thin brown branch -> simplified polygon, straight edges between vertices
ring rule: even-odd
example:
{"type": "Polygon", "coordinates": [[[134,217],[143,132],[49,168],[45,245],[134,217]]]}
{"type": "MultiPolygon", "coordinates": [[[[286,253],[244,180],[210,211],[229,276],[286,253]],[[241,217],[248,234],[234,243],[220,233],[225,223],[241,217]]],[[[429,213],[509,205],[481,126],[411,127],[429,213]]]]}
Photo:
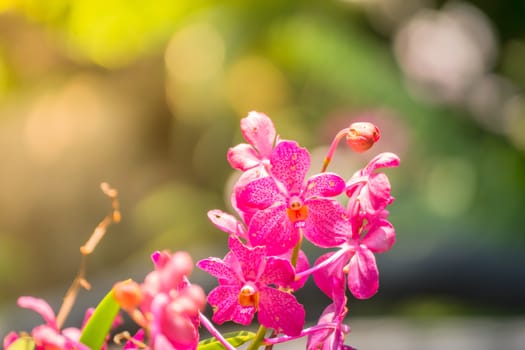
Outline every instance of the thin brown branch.
{"type": "Polygon", "coordinates": [[[119,203],[117,198],[118,192],[105,182],[101,184],[101,188],[104,194],[110,198],[112,208],[111,213],[106,216],[97,226],[85,244],[80,248],[81,256],[80,266],[77,274],[65,295],[60,309],[57,316],[56,320],[58,328],[62,327],[74,304],[81,287],[87,290],[91,288],[90,284],[85,278],[87,261],[87,257],[94,251],[98,244],[104,236],[108,228],[111,224],[120,222],[121,218],[119,207],[119,203]]]}

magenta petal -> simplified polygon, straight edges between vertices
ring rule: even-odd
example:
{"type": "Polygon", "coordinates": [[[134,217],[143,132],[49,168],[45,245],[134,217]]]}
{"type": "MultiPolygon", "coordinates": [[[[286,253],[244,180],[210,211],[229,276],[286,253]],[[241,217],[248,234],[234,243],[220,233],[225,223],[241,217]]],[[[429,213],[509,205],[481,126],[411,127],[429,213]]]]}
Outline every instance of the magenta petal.
{"type": "Polygon", "coordinates": [[[16,332],[12,331],[11,331],[4,337],[3,342],[3,349],[8,350],[9,346],[16,341],[19,337],[19,336],[16,332]]]}
{"type": "Polygon", "coordinates": [[[268,257],[267,259],[265,268],[259,279],[259,282],[265,285],[275,284],[278,287],[289,287],[294,281],[295,274],[292,266],[289,261],[282,258],[272,257],[268,257]]]}
{"type": "Polygon", "coordinates": [[[201,269],[207,272],[213,276],[219,279],[229,281],[237,281],[238,279],[234,271],[231,266],[218,258],[213,257],[204,259],[197,262],[197,266],[201,269]]]}
{"type": "Polygon", "coordinates": [[[345,188],[345,182],[343,178],[336,174],[330,173],[322,173],[310,177],[307,181],[306,188],[305,192],[303,196],[306,198],[314,196],[329,197],[336,196],[342,193],[345,188]]]}
{"type": "Polygon", "coordinates": [[[326,248],[339,246],[348,240],[348,237],[351,233],[351,227],[346,217],[345,210],[337,201],[323,198],[313,198],[305,200],[305,204],[308,208],[308,214],[304,230],[305,237],[311,242],[318,246],[326,248]]]}
{"type": "MultiPolygon", "coordinates": [[[[345,254],[339,258],[326,267],[315,271],[313,274],[313,278],[315,283],[322,292],[325,293],[328,297],[333,298],[336,291],[336,286],[344,285],[344,278],[343,269],[347,262],[350,256],[349,254],[345,254]]],[[[332,256],[336,252],[330,252],[325,254],[324,254],[317,259],[314,265],[318,265],[332,256]]]]}
{"type": "Polygon", "coordinates": [[[364,246],[360,246],[350,261],[349,265],[348,280],[348,285],[350,290],[355,297],[359,299],[366,299],[372,297],[377,291],[379,286],[378,271],[374,254],[364,246]]]}
{"type": "Polygon", "coordinates": [[[241,187],[236,188],[236,204],[241,210],[254,208],[259,209],[265,209],[273,204],[277,201],[284,201],[282,194],[279,191],[272,177],[264,177],[262,178],[256,179],[248,183],[241,187]]]}
{"type": "Polygon", "coordinates": [[[275,128],[270,118],[264,114],[253,111],[251,111],[246,118],[241,119],[240,125],[243,136],[248,142],[254,146],[262,157],[268,157],[272,150],[274,139],[275,141],[276,133],[275,128]]]}
{"type": "Polygon", "coordinates": [[[380,219],[373,222],[368,229],[368,231],[363,239],[361,243],[373,252],[376,253],[380,253],[388,251],[394,244],[396,239],[394,227],[391,223],[384,219],[380,219]]]}
{"type": "Polygon", "coordinates": [[[266,253],[266,248],[262,246],[248,247],[243,244],[237,237],[230,236],[229,243],[229,247],[231,251],[236,257],[241,268],[244,281],[251,280],[256,280],[262,272],[264,268],[266,253]]]}
{"type": "Polygon", "coordinates": [[[238,301],[239,288],[234,286],[218,286],[208,294],[208,302],[214,309],[213,321],[220,324],[231,320],[239,324],[245,325],[249,325],[253,318],[255,311],[255,307],[242,307],[238,301]]]}
{"type": "Polygon", "coordinates": [[[387,176],[383,173],[371,175],[367,185],[363,186],[359,197],[362,209],[369,215],[373,215],[377,212],[382,210],[393,201],[393,197],[391,197],[391,187],[387,176]]]}
{"type": "Polygon", "coordinates": [[[398,156],[393,153],[385,152],[378,155],[371,160],[363,171],[362,170],[363,174],[370,174],[374,171],[379,168],[383,168],[388,167],[386,168],[395,167],[400,164],[400,160],[398,156]]]}
{"type": "MultiPolygon", "coordinates": [[[[295,272],[298,273],[302,272],[310,268],[310,264],[306,255],[303,250],[300,250],[298,255],[297,262],[295,266],[295,272]]],[[[303,287],[308,279],[308,274],[298,280],[291,283],[288,287],[291,287],[295,291],[296,291],[303,287]]],[[[290,262],[293,250],[291,250],[286,253],[280,256],[284,258],[290,262]]]]}
{"type": "Polygon", "coordinates": [[[236,146],[229,149],[227,153],[227,159],[230,164],[234,169],[238,169],[244,171],[248,169],[252,168],[260,164],[260,159],[256,152],[252,146],[244,143],[241,143],[236,146]]]}
{"type": "Polygon", "coordinates": [[[294,296],[286,292],[271,288],[265,288],[260,291],[259,310],[258,320],[265,327],[275,329],[277,333],[283,332],[285,334],[291,336],[296,336],[300,334],[303,328],[305,320],[305,311],[303,306],[299,304],[294,296]]]}
{"type": "Polygon", "coordinates": [[[298,230],[294,229],[286,213],[286,209],[284,205],[272,207],[257,212],[251,220],[248,232],[248,238],[252,246],[264,245],[267,249],[267,254],[272,255],[279,255],[284,253],[293,248],[297,243],[299,239],[299,235],[298,230]]]}
{"type": "Polygon", "coordinates": [[[50,306],[45,300],[28,296],[22,296],[17,299],[17,304],[21,307],[33,310],[37,313],[43,318],[47,325],[57,330],[58,328],[56,323],[56,319],[55,314],[53,310],[50,306]]]}
{"type": "Polygon", "coordinates": [[[223,231],[230,234],[236,235],[242,238],[246,238],[246,230],[240,221],[232,215],[216,209],[217,210],[212,210],[207,213],[208,217],[211,222],[217,227],[223,231]]]}
{"type": "Polygon", "coordinates": [[[301,148],[295,141],[280,141],[277,145],[272,153],[270,160],[271,166],[271,173],[276,178],[284,185],[289,193],[297,193],[301,190],[305,176],[310,166],[310,156],[308,152],[305,148],[301,148]]]}

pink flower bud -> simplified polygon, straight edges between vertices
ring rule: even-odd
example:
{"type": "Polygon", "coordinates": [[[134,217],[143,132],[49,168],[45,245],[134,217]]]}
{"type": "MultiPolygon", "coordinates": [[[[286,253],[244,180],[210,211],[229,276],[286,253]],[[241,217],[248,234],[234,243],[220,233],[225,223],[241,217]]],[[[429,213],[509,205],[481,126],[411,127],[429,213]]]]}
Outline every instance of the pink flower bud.
{"type": "Polygon", "coordinates": [[[379,141],[380,135],[380,130],[374,124],[367,122],[355,122],[350,125],[349,130],[346,136],[346,141],[349,146],[356,152],[360,153],[365,151],[371,148],[375,142],[379,141]]]}

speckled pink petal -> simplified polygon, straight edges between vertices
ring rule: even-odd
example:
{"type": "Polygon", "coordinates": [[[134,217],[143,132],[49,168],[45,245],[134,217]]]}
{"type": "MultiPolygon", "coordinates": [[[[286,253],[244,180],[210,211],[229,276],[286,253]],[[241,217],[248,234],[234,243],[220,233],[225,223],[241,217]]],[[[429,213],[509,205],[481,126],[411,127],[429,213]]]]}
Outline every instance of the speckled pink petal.
{"type": "Polygon", "coordinates": [[[305,176],[310,166],[310,157],[309,153],[306,149],[301,147],[294,141],[281,141],[276,146],[270,157],[271,169],[271,174],[282,183],[290,194],[297,193],[301,190],[305,176]]]}
{"type": "Polygon", "coordinates": [[[236,256],[242,271],[242,276],[244,277],[244,281],[256,281],[264,269],[266,253],[266,248],[262,246],[250,247],[245,246],[237,237],[230,236],[229,241],[229,247],[232,253],[236,256]]]}
{"type": "Polygon", "coordinates": [[[244,171],[248,169],[252,168],[260,164],[261,160],[255,150],[252,146],[244,143],[241,143],[236,146],[229,149],[227,153],[227,159],[230,164],[234,169],[238,169],[244,171]]]}
{"type": "Polygon", "coordinates": [[[291,336],[295,336],[299,335],[303,328],[305,320],[305,311],[303,306],[299,304],[294,296],[288,293],[272,288],[265,288],[260,291],[259,310],[258,318],[260,323],[266,327],[275,329],[278,333],[282,332],[287,335],[291,336]]]}
{"type": "Polygon", "coordinates": [[[267,259],[265,268],[259,279],[259,282],[265,285],[270,285],[272,284],[278,287],[288,287],[294,282],[294,278],[295,274],[294,269],[291,264],[288,260],[282,258],[272,257],[268,257],[267,259]]]}
{"type": "MultiPolygon", "coordinates": [[[[345,277],[343,271],[343,269],[352,255],[353,254],[349,253],[343,255],[328,266],[324,268],[317,270],[313,273],[313,279],[318,288],[330,298],[334,298],[334,294],[340,289],[334,287],[345,283],[345,277]]],[[[326,260],[334,254],[334,252],[330,252],[320,256],[316,261],[314,265],[318,265],[322,262],[326,260]]]]}
{"type": "Polygon", "coordinates": [[[369,226],[366,234],[361,243],[373,252],[376,253],[381,253],[390,250],[395,242],[396,238],[394,227],[391,223],[384,219],[380,219],[375,221],[369,226]]]}
{"type": "Polygon", "coordinates": [[[280,255],[292,249],[297,243],[299,239],[299,235],[298,230],[294,229],[287,215],[285,205],[278,205],[257,212],[250,221],[248,232],[248,238],[252,246],[262,245],[266,246],[268,255],[280,255]]]}
{"type": "Polygon", "coordinates": [[[328,197],[336,196],[342,193],[345,188],[345,182],[343,178],[336,174],[332,173],[322,173],[313,176],[308,179],[306,185],[306,189],[303,195],[304,198],[315,196],[328,197]]]}
{"type": "MultiPolygon", "coordinates": [[[[295,266],[295,273],[299,273],[306,270],[310,268],[310,264],[306,255],[303,250],[300,250],[298,255],[297,262],[295,266]]],[[[308,279],[309,275],[303,277],[298,280],[291,283],[288,287],[289,287],[296,291],[303,287],[308,279]]],[[[286,253],[279,256],[289,260],[290,262],[293,250],[291,250],[286,253]]]]}
{"type": "Polygon", "coordinates": [[[241,187],[236,188],[236,203],[239,209],[244,210],[244,208],[248,209],[264,209],[272,205],[277,201],[284,201],[283,196],[278,189],[272,177],[264,177],[262,178],[256,179],[248,183],[241,187]]]}
{"type": "Polygon", "coordinates": [[[318,246],[326,248],[339,246],[348,240],[351,228],[345,214],[345,209],[337,201],[324,198],[312,198],[306,200],[305,204],[308,208],[308,215],[305,222],[304,233],[305,237],[311,242],[318,246]]]}
{"type": "Polygon", "coordinates": [[[239,288],[231,286],[218,286],[208,294],[208,302],[214,309],[213,321],[220,324],[230,320],[243,325],[249,325],[253,318],[255,311],[255,307],[242,307],[238,301],[239,288]]]}
{"type": "Polygon", "coordinates": [[[197,266],[201,269],[207,272],[213,276],[224,281],[231,281],[231,284],[238,280],[238,278],[231,266],[220,259],[213,257],[209,257],[211,258],[204,259],[197,262],[197,266]]]}
{"type": "Polygon", "coordinates": [[[276,134],[275,128],[271,119],[262,113],[251,111],[246,118],[241,119],[240,125],[242,134],[247,141],[255,147],[262,157],[266,157],[271,153],[276,134]]]}
{"type": "Polygon", "coordinates": [[[367,299],[373,296],[377,291],[379,286],[378,271],[374,254],[369,250],[366,247],[360,246],[350,261],[349,265],[348,280],[348,286],[352,294],[359,299],[367,299]]]}
{"type": "Polygon", "coordinates": [[[208,217],[211,222],[217,227],[223,231],[230,234],[236,235],[242,238],[246,239],[246,230],[243,224],[236,218],[232,215],[224,212],[220,210],[216,209],[208,212],[208,217]]]}
{"type": "Polygon", "coordinates": [[[17,301],[18,306],[32,310],[39,314],[43,318],[47,325],[56,330],[58,330],[56,322],[56,319],[54,311],[46,301],[42,299],[29,296],[20,296],[17,301]]]}

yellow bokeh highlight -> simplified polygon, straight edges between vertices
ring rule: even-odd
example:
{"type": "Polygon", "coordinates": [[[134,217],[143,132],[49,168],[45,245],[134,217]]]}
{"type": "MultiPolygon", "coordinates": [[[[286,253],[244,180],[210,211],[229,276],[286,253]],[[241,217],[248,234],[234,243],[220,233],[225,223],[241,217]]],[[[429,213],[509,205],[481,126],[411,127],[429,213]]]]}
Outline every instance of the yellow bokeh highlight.
{"type": "Polygon", "coordinates": [[[225,91],[227,99],[239,116],[244,117],[249,111],[254,110],[264,111],[269,114],[283,107],[289,102],[290,94],[290,89],[285,76],[272,62],[264,58],[257,56],[248,56],[239,59],[232,65],[227,73],[225,84],[225,91]]]}

